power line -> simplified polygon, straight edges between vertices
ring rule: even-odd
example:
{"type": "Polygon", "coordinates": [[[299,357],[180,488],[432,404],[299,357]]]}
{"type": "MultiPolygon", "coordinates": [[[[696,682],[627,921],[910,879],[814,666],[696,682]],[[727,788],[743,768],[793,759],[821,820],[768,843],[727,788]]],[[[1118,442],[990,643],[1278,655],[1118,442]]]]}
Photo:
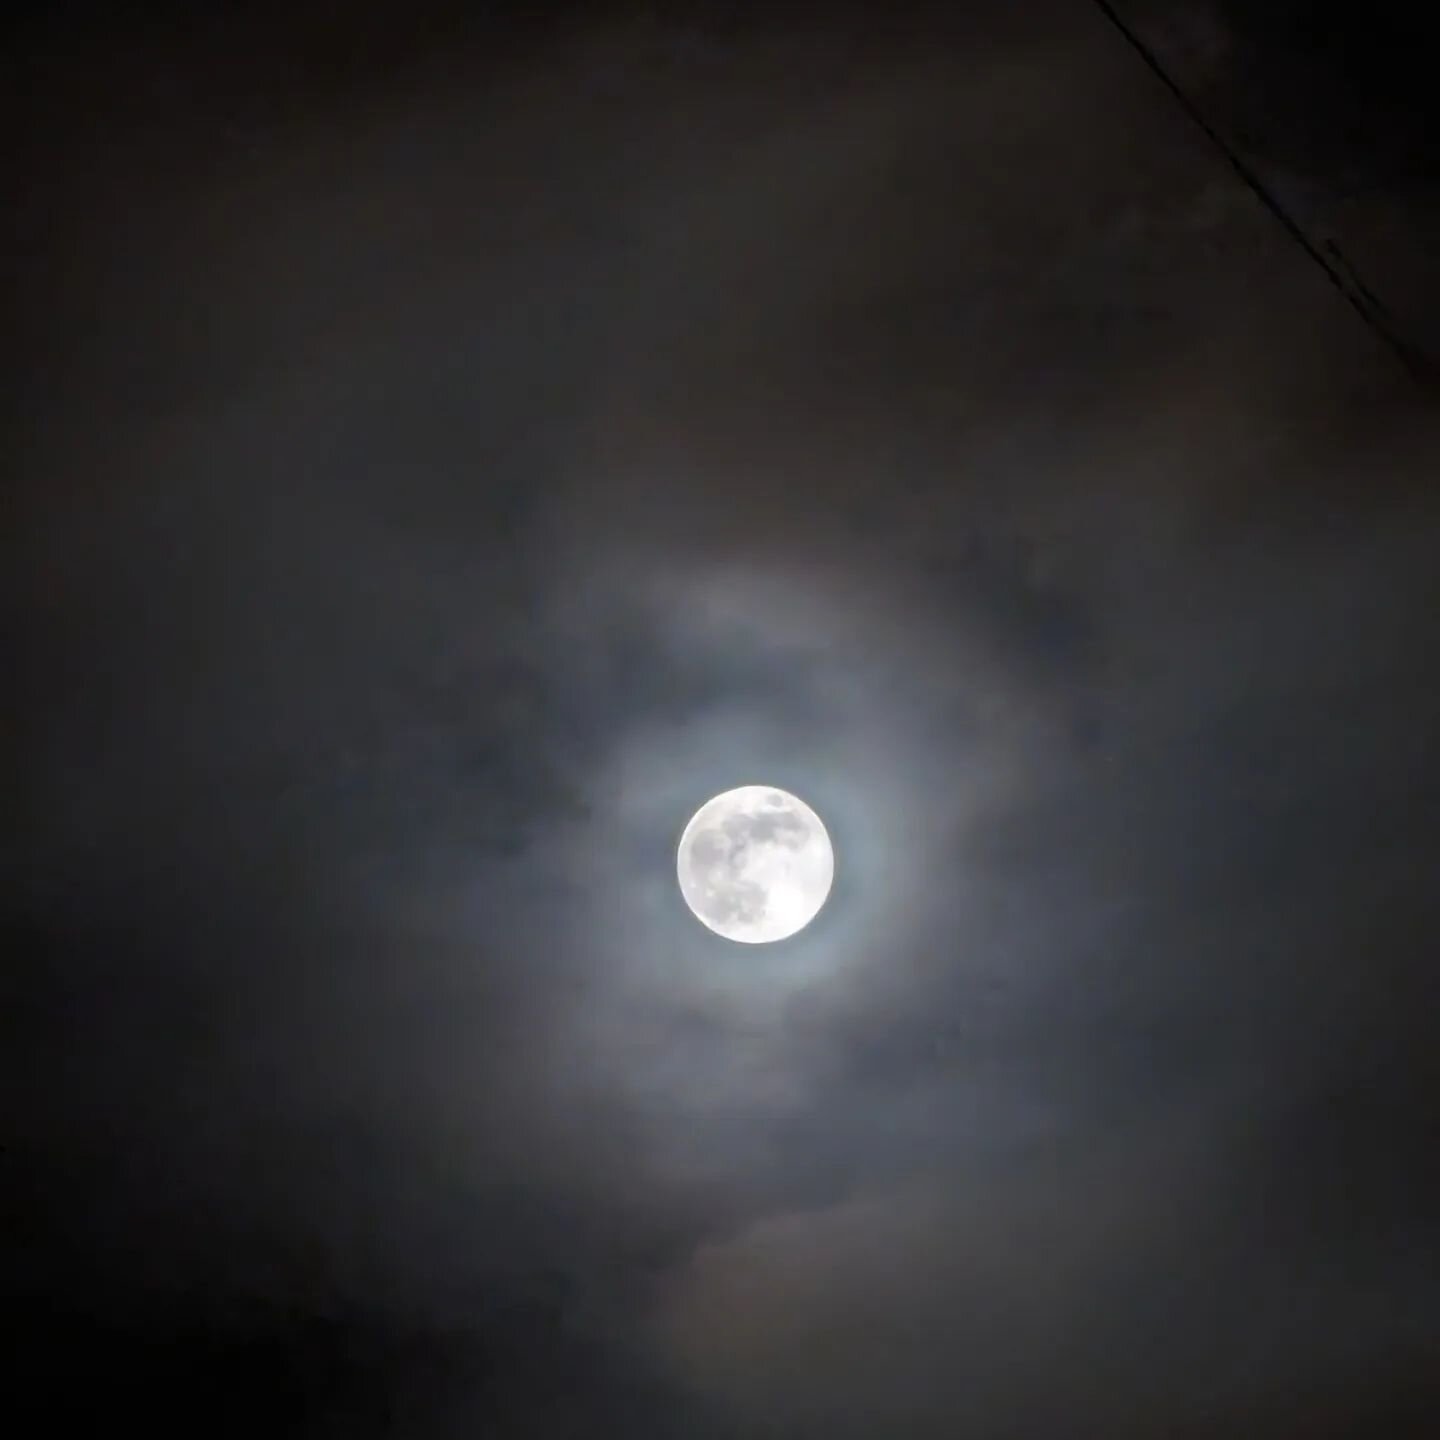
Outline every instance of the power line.
{"type": "Polygon", "coordinates": [[[1100,11],[1225,159],[1232,170],[1317,266],[1376,337],[1394,356],[1413,380],[1420,381],[1429,367],[1426,357],[1401,338],[1387,319],[1385,309],[1360,280],[1347,260],[1343,262],[1353,280],[1353,284],[1271,192],[1259,174],[1247,164],[1164,69],[1154,54],[1107,0],[1093,0],[1100,11]]]}

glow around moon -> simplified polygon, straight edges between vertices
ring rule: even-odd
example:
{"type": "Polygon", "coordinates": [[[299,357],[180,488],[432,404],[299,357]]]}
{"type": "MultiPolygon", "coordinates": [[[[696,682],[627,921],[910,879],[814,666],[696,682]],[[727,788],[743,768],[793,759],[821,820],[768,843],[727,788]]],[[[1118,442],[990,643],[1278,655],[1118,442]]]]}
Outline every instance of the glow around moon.
{"type": "Polygon", "coordinates": [[[742,943],[766,943],[784,939],[803,929],[823,907],[833,882],[834,856],[829,835],[815,811],[795,796],[773,787],[749,785],[712,797],[691,819],[680,838],[676,869],[683,897],[695,916],[715,933],[742,943]]]}

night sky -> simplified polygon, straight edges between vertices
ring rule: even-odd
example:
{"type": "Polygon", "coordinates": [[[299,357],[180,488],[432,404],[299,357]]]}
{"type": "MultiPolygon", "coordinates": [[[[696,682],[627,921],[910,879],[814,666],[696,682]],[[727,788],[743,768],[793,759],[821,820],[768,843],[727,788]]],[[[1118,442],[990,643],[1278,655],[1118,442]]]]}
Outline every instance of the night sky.
{"type": "MultiPolygon", "coordinates": [[[[1091,4],[474,7],[302,4],[37,9],[8,48],[4,597],[8,826],[0,1014],[7,1432],[46,1436],[67,1423],[222,1436],[870,1440],[1417,1437],[1440,1434],[1440,420],[1432,375],[1406,370],[1091,4]],[[674,881],[678,833],[707,796],[752,781],[793,789],[824,817],[839,856],[835,892],[814,925],[778,946],[734,946],[694,922],[674,881]]],[[[1432,65],[1400,7],[1131,0],[1123,14],[1319,247],[1335,246],[1415,353],[1440,349],[1440,173],[1432,65]]]]}

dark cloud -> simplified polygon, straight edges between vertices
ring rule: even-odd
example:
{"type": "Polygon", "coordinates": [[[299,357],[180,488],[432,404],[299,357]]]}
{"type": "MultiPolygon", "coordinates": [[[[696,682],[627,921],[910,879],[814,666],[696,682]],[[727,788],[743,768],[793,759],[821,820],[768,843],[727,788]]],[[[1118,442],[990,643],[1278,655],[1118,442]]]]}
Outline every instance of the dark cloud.
{"type": "MultiPolygon", "coordinates": [[[[7,549],[15,772],[3,1029],[21,1355],[53,1407],[303,1434],[948,1435],[1428,1434],[1436,1414],[1434,945],[1439,691],[1427,636],[1437,601],[1434,418],[1403,374],[1085,6],[915,22],[844,7],[743,18],[723,7],[522,25],[440,14],[430,31],[322,17],[218,18],[183,30],[33,28],[22,100],[33,125],[13,236],[27,376],[9,397],[18,481],[7,549]],[[687,916],[674,883],[674,841],[709,794],[758,781],[812,802],[837,843],[835,896],[815,924],[782,947],[729,947],[687,916]]],[[[1251,31],[1222,6],[1144,12],[1216,100],[1245,90],[1251,31]]],[[[1418,196],[1379,182],[1360,214],[1376,234],[1418,196]]],[[[1322,164],[1293,152],[1271,161],[1339,194],[1322,164]]]]}

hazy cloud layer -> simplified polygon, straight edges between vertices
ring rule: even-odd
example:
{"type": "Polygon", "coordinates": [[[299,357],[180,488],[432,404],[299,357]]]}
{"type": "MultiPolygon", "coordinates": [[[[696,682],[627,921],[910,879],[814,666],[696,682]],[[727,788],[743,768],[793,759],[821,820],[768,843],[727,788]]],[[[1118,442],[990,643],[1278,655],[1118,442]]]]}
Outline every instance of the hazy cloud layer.
{"type": "MultiPolygon", "coordinates": [[[[219,31],[188,42],[225,82],[194,96],[103,77],[115,124],[92,142],[86,110],[51,103],[53,155],[20,209],[32,361],[13,578],[23,689],[7,1052],[20,1073],[5,1124],[28,1181],[21,1282],[41,1349],[89,1355],[104,1385],[175,1386],[154,1337],[224,1387],[284,1391],[244,1343],[299,1356],[298,1401],[356,1433],[387,1405],[407,1433],[949,1435],[1344,1433],[1433,1414],[1436,1072],[1432,1041],[1439,692],[1427,637],[1436,609],[1435,430],[1384,354],[1084,7],[955,19],[943,37],[867,20],[577,24],[484,59],[457,39],[310,93],[295,75],[221,65],[219,31]],[[722,943],[686,915],[673,881],[674,840],[706,796],[758,780],[804,795],[837,838],[837,889],[816,925],[774,952],[722,943]]],[[[1176,9],[1176,33],[1223,75],[1230,32],[1176,9]]]]}

